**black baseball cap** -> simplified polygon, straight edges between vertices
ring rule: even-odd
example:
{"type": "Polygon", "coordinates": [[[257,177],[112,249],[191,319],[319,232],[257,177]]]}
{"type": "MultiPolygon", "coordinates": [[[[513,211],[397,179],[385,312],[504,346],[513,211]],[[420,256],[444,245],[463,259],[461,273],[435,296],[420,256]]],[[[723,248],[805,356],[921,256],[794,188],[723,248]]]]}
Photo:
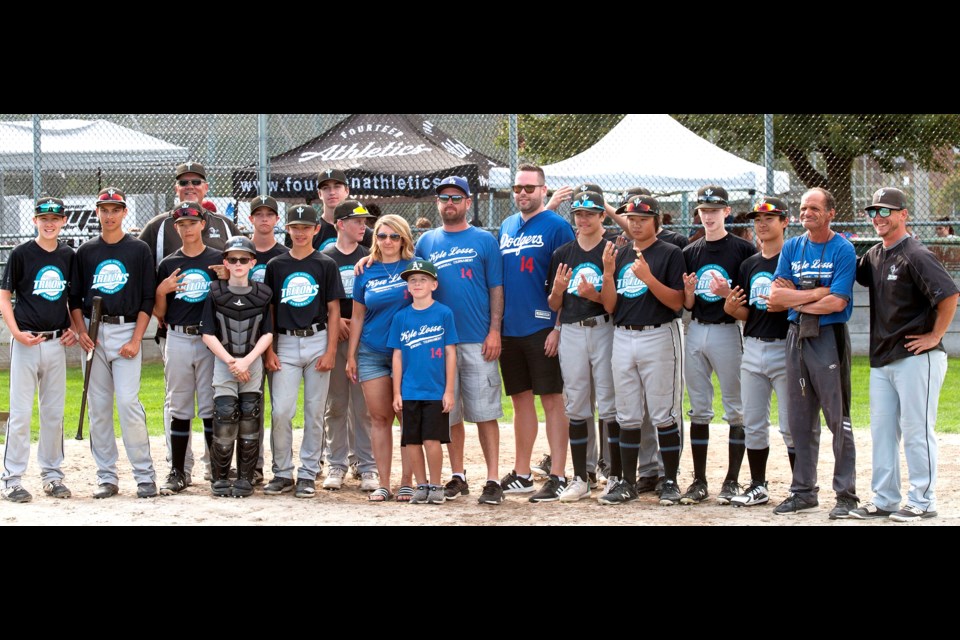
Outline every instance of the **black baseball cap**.
{"type": "Polygon", "coordinates": [[[342,170],[334,168],[329,168],[319,172],[318,177],[317,188],[319,189],[323,182],[330,181],[330,180],[341,183],[345,185],[349,185],[345,174],[342,170]]]}
{"type": "Polygon", "coordinates": [[[625,216],[648,216],[653,217],[659,215],[659,203],[653,196],[636,195],[631,197],[616,210],[617,214],[625,216]]]}
{"type": "Polygon", "coordinates": [[[620,203],[626,202],[631,196],[638,195],[652,196],[652,192],[648,189],[643,187],[637,186],[633,186],[635,187],[630,187],[624,190],[620,193],[620,203]]]}
{"type": "Polygon", "coordinates": [[[335,208],[334,215],[334,219],[338,220],[350,218],[376,218],[366,208],[363,204],[356,200],[349,199],[342,202],[335,208]]]}
{"type": "Polygon", "coordinates": [[[573,197],[576,198],[578,194],[589,191],[590,192],[601,194],[603,193],[603,189],[597,184],[593,183],[584,183],[579,185],[573,189],[573,197]]]}
{"type": "Polygon", "coordinates": [[[96,206],[104,204],[119,204],[126,207],[125,194],[120,190],[115,187],[108,187],[99,191],[97,198],[96,206]]]}
{"type": "Polygon", "coordinates": [[[894,210],[899,210],[907,208],[906,196],[904,192],[896,188],[881,188],[874,193],[872,199],[872,204],[866,207],[865,210],[870,210],[882,208],[888,208],[894,210]]]}
{"type": "Polygon", "coordinates": [[[35,211],[36,215],[55,214],[53,215],[67,216],[67,215],[63,201],[57,198],[48,196],[41,198],[36,202],[35,211]]]}
{"type": "Polygon", "coordinates": [[[179,178],[183,175],[189,173],[193,173],[198,175],[205,180],[206,178],[205,169],[203,165],[199,163],[191,161],[177,165],[175,178],[179,178]]]}
{"type": "Polygon", "coordinates": [[[271,210],[279,216],[279,211],[278,204],[275,198],[267,195],[259,195],[251,201],[251,206],[250,210],[251,216],[258,208],[265,207],[271,210]]]}
{"type": "Polygon", "coordinates": [[[729,197],[727,191],[722,187],[714,185],[708,185],[699,189],[697,193],[697,199],[698,205],[694,209],[714,209],[725,208],[729,206],[729,197]]]}
{"type": "Polygon", "coordinates": [[[752,210],[746,213],[747,219],[753,219],[764,213],[773,213],[785,218],[789,213],[789,208],[785,201],[779,198],[767,196],[757,201],[752,210]]]}
{"type": "Polygon", "coordinates": [[[230,252],[241,251],[247,252],[255,257],[257,252],[254,243],[249,239],[243,236],[233,236],[226,243],[222,251],[222,255],[225,256],[230,252]]]}
{"type": "Polygon", "coordinates": [[[574,194],[570,209],[575,212],[579,210],[587,210],[601,212],[605,212],[605,204],[604,199],[601,193],[592,191],[581,191],[574,194]]]}
{"type": "Polygon", "coordinates": [[[302,204],[293,206],[287,208],[287,220],[286,225],[311,225],[315,226],[319,224],[319,218],[315,209],[309,205],[302,204]]]}
{"type": "Polygon", "coordinates": [[[172,216],[174,223],[186,219],[190,219],[203,221],[206,217],[206,211],[199,202],[192,201],[183,201],[172,211],[172,216]]]}

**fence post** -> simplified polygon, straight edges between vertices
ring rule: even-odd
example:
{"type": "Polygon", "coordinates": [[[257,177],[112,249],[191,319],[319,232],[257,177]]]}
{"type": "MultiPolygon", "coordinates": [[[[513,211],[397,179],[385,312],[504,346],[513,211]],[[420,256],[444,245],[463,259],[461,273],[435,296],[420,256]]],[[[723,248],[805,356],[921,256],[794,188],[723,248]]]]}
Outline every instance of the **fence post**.
{"type": "Polygon", "coordinates": [[[40,114],[33,114],[32,118],[33,140],[33,195],[34,201],[40,197],[42,190],[41,165],[41,125],[40,114]]]}
{"type": "Polygon", "coordinates": [[[268,186],[268,129],[267,114],[258,114],[257,118],[258,134],[258,149],[259,153],[258,168],[260,189],[258,193],[269,195],[268,186]]]}
{"type": "Polygon", "coordinates": [[[764,163],[766,170],[766,194],[773,195],[775,187],[774,180],[774,139],[773,114],[764,114],[764,163]]]}

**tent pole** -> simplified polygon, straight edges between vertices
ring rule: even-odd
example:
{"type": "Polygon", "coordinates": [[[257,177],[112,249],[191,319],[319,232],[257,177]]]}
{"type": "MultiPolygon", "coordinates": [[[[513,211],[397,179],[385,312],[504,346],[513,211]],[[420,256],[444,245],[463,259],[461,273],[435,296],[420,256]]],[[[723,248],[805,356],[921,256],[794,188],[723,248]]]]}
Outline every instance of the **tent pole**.
{"type": "Polygon", "coordinates": [[[259,154],[258,168],[260,189],[258,193],[269,195],[268,184],[268,154],[267,150],[268,142],[268,131],[267,114],[258,114],[257,117],[259,154]]]}
{"type": "Polygon", "coordinates": [[[516,175],[519,164],[518,157],[518,121],[517,114],[509,114],[509,129],[508,133],[509,141],[509,158],[511,175],[511,179],[516,175]]]}
{"type": "Polygon", "coordinates": [[[775,192],[773,162],[774,164],[774,141],[773,114],[764,114],[764,163],[766,170],[766,194],[773,195],[775,192]]]}
{"type": "Polygon", "coordinates": [[[41,167],[41,122],[39,114],[33,114],[32,120],[33,130],[33,197],[34,201],[39,198],[42,190],[41,167]]]}

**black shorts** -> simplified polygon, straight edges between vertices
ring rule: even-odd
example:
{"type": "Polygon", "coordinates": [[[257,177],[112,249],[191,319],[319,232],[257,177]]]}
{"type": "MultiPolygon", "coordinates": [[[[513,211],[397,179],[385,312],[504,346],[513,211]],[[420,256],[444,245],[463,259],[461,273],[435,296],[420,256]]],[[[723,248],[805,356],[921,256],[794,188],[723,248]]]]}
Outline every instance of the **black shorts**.
{"type": "Polygon", "coordinates": [[[442,444],[450,443],[449,414],[443,413],[441,400],[403,400],[401,446],[414,445],[422,445],[425,440],[438,440],[442,444]]]}
{"type": "Polygon", "coordinates": [[[545,340],[552,330],[547,328],[525,337],[502,337],[502,349],[500,357],[501,373],[505,392],[508,396],[530,390],[536,395],[562,394],[563,388],[559,356],[547,357],[544,352],[545,340]]]}

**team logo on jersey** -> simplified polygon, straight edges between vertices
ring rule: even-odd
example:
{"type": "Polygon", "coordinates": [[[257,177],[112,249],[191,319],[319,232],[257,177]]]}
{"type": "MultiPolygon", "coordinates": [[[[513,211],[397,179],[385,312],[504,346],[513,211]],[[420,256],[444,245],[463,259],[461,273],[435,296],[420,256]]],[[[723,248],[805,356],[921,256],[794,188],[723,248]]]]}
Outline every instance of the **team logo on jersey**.
{"type": "Polygon", "coordinates": [[[355,278],[353,265],[347,265],[339,268],[342,285],[347,299],[353,299],[353,290],[355,278]]]}
{"type": "Polygon", "coordinates": [[[413,349],[423,345],[439,341],[443,338],[445,331],[442,325],[423,325],[418,329],[409,330],[401,332],[401,342],[408,348],[413,349]]]}
{"type": "Polygon", "coordinates": [[[429,261],[432,262],[439,272],[442,268],[455,264],[473,262],[478,256],[477,250],[471,247],[459,247],[455,246],[450,248],[431,252],[428,257],[429,261]]]}
{"type": "Polygon", "coordinates": [[[598,266],[592,263],[582,263],[573,269],[572,276],[566,292],[574,295],[578,295],[578,287],[581,280],[585,280],[596,288],[600,292],[602,285],[602,272],[598,266]]]}
{"type": "Polygon", "coordinates": [[[120,261],[113,259],[102,261],[96,268],[92,280],[91,289],[98,290],[103,293],[112,294],[119,292],[125,285],[129,279],[129,275],[124,265],[120,261]]]}
{"type": "Polygon", "coordinates": [[[760,296],[769,297],[772,283],[774,279],[773,273],[765,272],[758,272],[751,277],[750,286],[750,291],[748,305],[756,308],[762,311],[766,311],[768,304],[767,299],[760,296]]]}
{"type": "Polygon", "coordinates": [[[67,285],[63,275],[59,268],[49,265],[40,269],[34,281],[33,295],[37,295],[49,301],[56,301],[60,299],[67,285]]]}
{"type": "Polygon", "coordinates": [[[182,280],[183,290],[176,293],[174,300],[182,300],[189,303],[199,303],[205,300],[210,289],[211,278],[202,270],[194,268],[182,272],[182,280]]]}
{"type": "Polygon", "coordinates": [[[897,276],[898,269],[898,265],[891,265],[889,268],[889,272],[887,276],[887,280],[889,281],[893,280],[894,281],[898,279],[898,274],[897,276]]]}
{"type": "Polygon", "coordinates": [[[288,304],[295,307],[303,307],[309,305],[317,296],[319,290],[319,286],[316,281],[310,274],[303,272],[295,272],[287,277],[284,282],[281,291],[281,304],[288,304]]]}
{"type": "Polygon", "coordinates": [[[323,241],[320,246],[318,250],[322,251],[327,247],[332,244],[336,243],[336,237],[332,237],[334,238],[329,238],[323,241]]]}
{"type": "Polygon", "coordinates": [[[524,249],[541,248],[545,246],[542,235],[521,235],[514,237],[504,234],[500,240],[500,251],[502,255],[515,254],[519,255],[524,249]]]}
{"type": "Polygon", "coordinates": [[[262,283],[265,281],[265,276],[266,264],[258,264],[251,269],[249,273],[248,277],[251,282],[255,282],[262,283]]]}
{"type": "Polygon", "coordinates": [[[636,298],[646,293],[648,287],[643,281],[636,277],[631,267],[633,263],[627,263],[621,270],[616,281],[617,289],[617,293],[627,298],[636,298]]]}
{"type": "Polygon", "coordinates": [[[211,226],[212,227],[206,227],[209,229],[208,236],[211,239],[218,239],[220,238],[220,234],[219,230],[211,226]]]}
{"type": "Polygon", "coordinates": [[[700,268],[697,272],[698,277],[695,294],[703,300],[707,302],[715,302],[721,300],[720,296],[714,295],[711,291],[710,286],[713,280],[713,276],[716,275],[726,280],[728,284],[732,284],[728,274],[722,266],[715,264],[709,264],[700,268]]]}

